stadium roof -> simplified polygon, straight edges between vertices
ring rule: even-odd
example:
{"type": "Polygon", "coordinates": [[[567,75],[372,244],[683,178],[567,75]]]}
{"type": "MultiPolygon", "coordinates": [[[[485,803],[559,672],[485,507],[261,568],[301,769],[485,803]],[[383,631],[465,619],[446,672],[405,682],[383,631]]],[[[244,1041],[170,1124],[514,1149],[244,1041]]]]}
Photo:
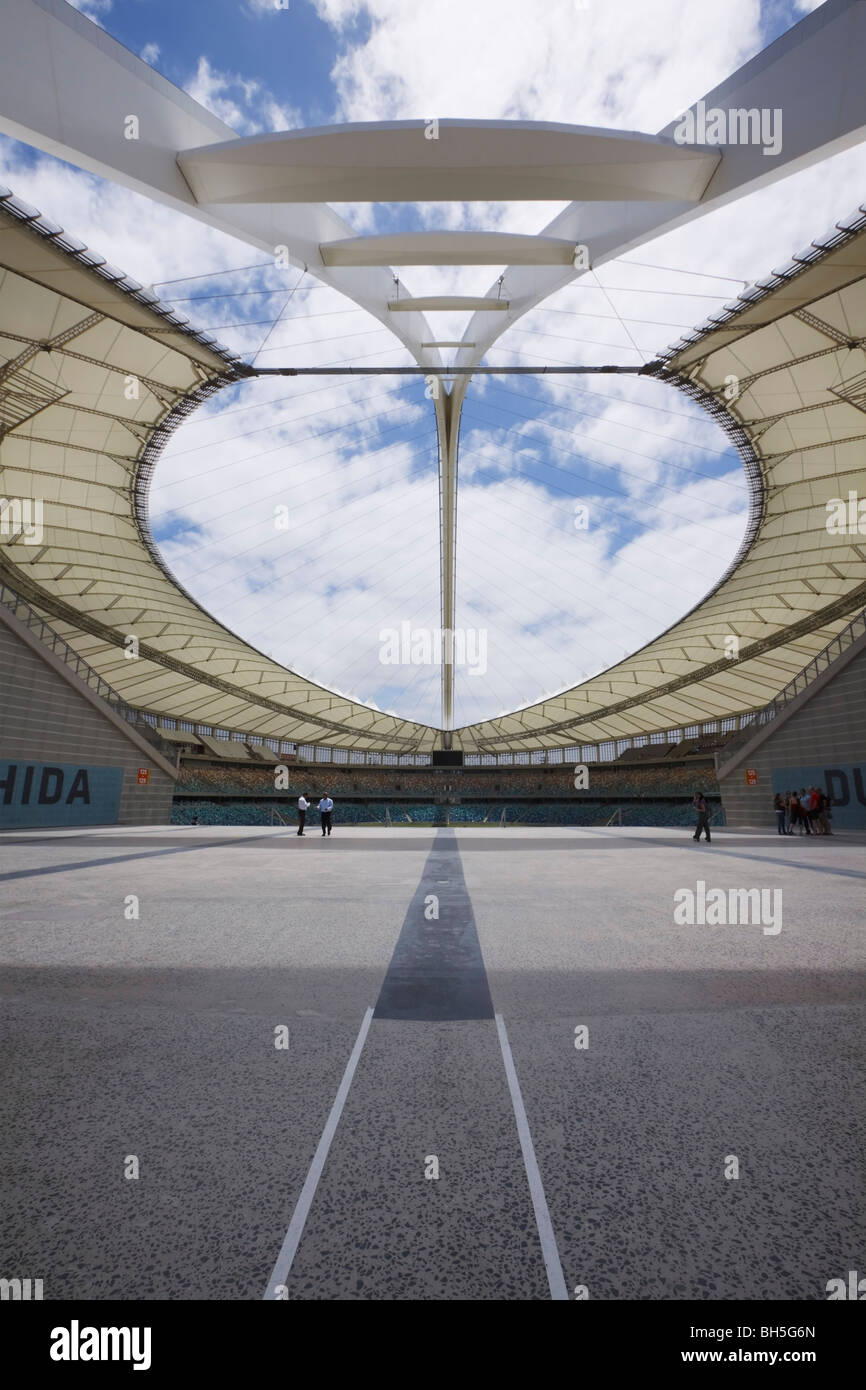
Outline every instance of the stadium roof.
{"type": "MultiPolygon", "coordinates": [[[[23,532],[0,535],[0,577],[32,603],[131,705],[160,714],[253,733],[347,748],[426,752],[442,744],[442,731],[380,712],[331,692],[279,665],[219,624],[173,579],[153,543],[147,523],[147,490],[153,467],[173,428],[210,395],[246,374],[243,364],[156,302],[154,297],[3,190],[0,204],[0,497],[44,499],[43,536],[37,544],[23,532]],[[137,660],[124,657],[124,637],[133,631],[141,641],[137,660]],[[138,400],[125,399],[125,379],[132,374],[141,382],[138,400]]],[[[862,209],[661,358],[654,372],[709,410],[738,447],[750,482],[752,513],[740,554],[709,595],[673,627],[617,666],[564,693],[508,715],[453,731],[452,745],[470,752],[554,747],[664,730],[759,707],[768,701],[866,602],[866,535],[829,531],[827,501],[866,493],[866,212],[862,209]],[[739,660],[726,656],[725,638],[739,638],[739,660]],[[740,386],[736,400],[724,398],[733,376],[740,386]]]]}
{"type": "Polygon", "coordinates": [[[607,672],[566,693],[503,718],[475,725],[460,735],[491,752],[511,747],[551,746],[559,738],[604,739],[692,724],[763,705],[845,625],[845,617],[866,603],[866,515],[861,532],[830,533],[827,502],[866,493],[866,205],[665,354],[658,374],[709,410],[737,446],[751,486],[751,516],[744,542],[724,578],[694,609],[662,635],[607,672]],[[726,657],[725,638],[739,638],[739,660],[726,657]],[[739,395],[729,402],[725,393],[736,383],[739,395]]]}
{"type": "Polygon", "coordinates": [[[322,690],[261,654],[216,622],[179,586],[161,562],[147,525],[147,488],[154,463],[174,427],[221,385],[238,380],[242,364],[153,301],[153,296],[2,189],[0,205],[0,498],[42,498],[44,536],[38,546],[24,533],[0,535],[0,571],[7,583],[35,606],[87,660],[130,704],[145,710],[292,739],[345,745],[402,747],[433,746],[432,732],[322,690]],[[141,639],[138,660],[124,657],[124,637],[133,632],[141,639]],[[139,379],[139,399],[125,399],[126,377],[139,379]]]}

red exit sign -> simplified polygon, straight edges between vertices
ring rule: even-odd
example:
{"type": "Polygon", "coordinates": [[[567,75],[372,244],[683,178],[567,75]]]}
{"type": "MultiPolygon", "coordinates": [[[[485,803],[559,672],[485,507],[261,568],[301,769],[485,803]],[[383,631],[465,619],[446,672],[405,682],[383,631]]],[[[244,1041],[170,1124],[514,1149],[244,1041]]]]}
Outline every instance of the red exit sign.
{"type": "Polygon", "coordinates": [[[745,774],[745,780],[747,785],[752,786],[758,786],[758,773],[756,769],[746,769],[745,774]]]}
{"type": "Polygon", "coordinates": [[[149,783],[149,768],[139,768],[137,779],[139,785],[144,785],[149,783]]]}

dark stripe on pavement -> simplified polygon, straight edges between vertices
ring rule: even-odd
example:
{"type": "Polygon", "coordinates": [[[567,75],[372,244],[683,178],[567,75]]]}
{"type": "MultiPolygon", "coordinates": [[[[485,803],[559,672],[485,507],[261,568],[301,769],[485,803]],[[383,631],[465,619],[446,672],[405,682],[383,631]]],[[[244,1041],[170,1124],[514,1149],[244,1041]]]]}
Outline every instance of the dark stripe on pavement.
{"type": "MultiPolygon", "coordinates": [[[[719,848],[720,842],[718,837],[710,843],[710,849],[706,850],[707,841],[701,841],[702,851],[716,858],[723,856],[751,860],[764,865],[775,865],[800,871],[810,871],[830,875],[866,879],[866,873],[855,869],[803,862],[790,859],[783,860],[771,855],[762,855],[735,848],[719,848]]],[[[700,851],[688,851],[688,841],[693,840],[694,836],[684,836],[682,842],[658,838],[626,836],[603,836],[602,840],[615,847],[625,840],[640,846],[656,845],[663,849],[680,848],[694,854],[700,851]]],[[[602,837],[604,830],[587,827],[578,827],[585,834],[602,837]]]]}
{"type": "Polygon", "coordinates": [[[410,905],[375,1007],[374,1018],[413,1021],[445,1021],[494,1019],[493,1007],[473,912],[463,874],[456,838],[452,830],[439,830],[427,860],[417,889],[410,905]],[[428,898],[438,898],[438,919],[425,916],[428,898]]]}
{"type": "MultiPolygon", "coordinates": [[[[217,840],[183,845],[141,853],[117,855],[75,862],[69,862],[53,865],[47,865],[0,873],[0,882],[10,881],[31,877],[40,877],[44,875],[69,872],[176,854],[193,852],[215,848],[224,848],[234,845],[250,844],[265,837],[248,837],[217,840]]],[[[267,837],[269,841],[281,838],[278,834],[267,837]]],[[[46,840],[41,842],[42,846],[50,842],[46,840]]],[[[61,837],[68,843],[68,837],[61,837]]],[[[10,840],[9,844],[16,843],[10,840]]]]}

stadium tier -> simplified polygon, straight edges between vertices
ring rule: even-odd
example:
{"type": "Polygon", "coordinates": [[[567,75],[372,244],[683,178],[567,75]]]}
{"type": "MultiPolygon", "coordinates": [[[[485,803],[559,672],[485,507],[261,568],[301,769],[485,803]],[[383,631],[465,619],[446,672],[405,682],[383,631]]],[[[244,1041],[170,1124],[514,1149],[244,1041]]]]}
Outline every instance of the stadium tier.
{"type": "Polygon", "coordinates": [[[618,764],[586,768],[587,787],[576,791],[574,767],[510,769],[452,769],[446,770],[298,767],[286,767],[283,777],[278,769],[187,762],[182,765],[175,795],[218,795],[286,798],[325,789],[334,797],[365,795],[410,798],[428,796],[438,800],[481,797],[577,797],[591,794],[607,796],[691,796],[695,790],[718,791],[712,762],[698,761],[631,767],[618,764]]]}

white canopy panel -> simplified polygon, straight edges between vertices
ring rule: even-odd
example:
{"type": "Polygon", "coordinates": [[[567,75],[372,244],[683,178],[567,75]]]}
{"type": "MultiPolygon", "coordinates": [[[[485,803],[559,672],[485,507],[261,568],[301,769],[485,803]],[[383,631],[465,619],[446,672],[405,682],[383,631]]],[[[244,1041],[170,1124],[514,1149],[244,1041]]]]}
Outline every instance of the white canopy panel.
{"type": "Polygon", "coordinates": [[[657,732],[762,707],[813,657],[866,601],[866,506],[861,524],[838,531],[834,500],[866,497],[866,209],[859,209],[853,218],[757,286],[664,357],[657,373],[709,409],[739,449],[752,489],[752,516],[747,536],[727,575],[690,613],[639,652],[579,687],[506,717],[471,726],[456,733],[464,746],[495,752],[657,732]],[[739,660],[725,656],[725,638],[739,637],[739,660]]]}

